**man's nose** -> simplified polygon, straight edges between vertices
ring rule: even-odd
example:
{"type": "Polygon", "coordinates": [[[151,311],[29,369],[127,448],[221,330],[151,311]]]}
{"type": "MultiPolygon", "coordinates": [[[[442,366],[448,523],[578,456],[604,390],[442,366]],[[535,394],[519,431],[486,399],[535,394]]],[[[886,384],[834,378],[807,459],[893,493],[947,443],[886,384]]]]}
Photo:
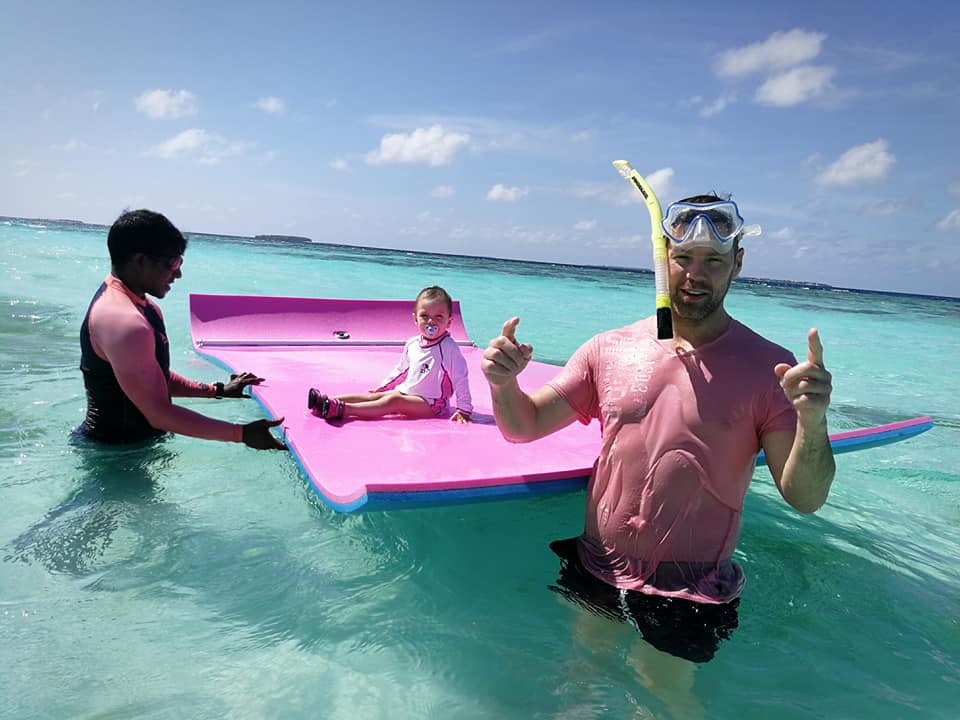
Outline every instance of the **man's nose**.
{"type": "Polygon", "coordinates": [[[687,276],[700,277],[705,275],[706,267],[706,263],[704,259],[691,258],[689,261],[685,269],[687,276]]]}

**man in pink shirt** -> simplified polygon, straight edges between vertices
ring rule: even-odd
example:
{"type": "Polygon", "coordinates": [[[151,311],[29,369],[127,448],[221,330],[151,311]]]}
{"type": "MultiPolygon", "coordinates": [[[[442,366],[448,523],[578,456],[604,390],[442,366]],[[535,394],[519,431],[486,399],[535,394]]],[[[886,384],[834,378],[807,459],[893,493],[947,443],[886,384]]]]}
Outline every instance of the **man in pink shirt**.
{"type": "Polygon", "coordinates": [[[531,358],[532,348],[514,337],[519,318],[510,319],[485,351],[482,368],[490,386],[496,421],[507,441],[528,443],[578,421],[601,420],[601,450],[589,482],[584,534],[550,545],[562,560],[557,591],[602,615],[631,621],[651,646],[697,663],[712,659],[719,643],[737,626],[736,607],[745,576],[732,557],[741,528],[743,501],[761,448],[777,487],[787,502],[802,513],[814,513],[826,500],[835,471],[825,423],[832,378],[823,366],[822,347],[815,328],[808,334],[808,357],[802,362],[733,319],[724,308],[726,292],[743,267],[742,235],[759,233],[759,227],[745,227],[736,204],[715,196],[698,196],[670,205],[662,225],[667,238],[673,340],[658,340],[655,317],[595,336],[578,349],[556,379],[528,395],[521,390],[516,379],[531,358]]]}
{"type": "Polygon", "coordinates": [[[230,423],[208,417],[172,403],[171,397],[244,397],[243,388],[263,381],[249,372],[231,376],[229,382],[209,384],[191,381],[170,370],[168,341],[160,308],[147,295],[163,298],[180,276],[187,240],[167,218],[148,209],[124,212],[111,227],[107,238],[112,268],[93,298],[81,327],[81,366],[87,397],[87,415],[76,433],[83,438],[102,443],[121,444],[142,442],[169,432],[207,439],[236,442],[258,449],[286,449],[269,431],[284,419],[254,421],[243,425],[230,423]]]}

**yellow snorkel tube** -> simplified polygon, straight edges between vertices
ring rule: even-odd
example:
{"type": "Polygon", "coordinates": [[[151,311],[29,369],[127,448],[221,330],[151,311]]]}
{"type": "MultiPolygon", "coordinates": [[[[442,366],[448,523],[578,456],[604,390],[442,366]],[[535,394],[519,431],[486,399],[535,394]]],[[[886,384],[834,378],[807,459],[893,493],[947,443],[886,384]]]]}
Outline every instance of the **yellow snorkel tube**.
{"type": "Polygon", "coordinates": [[[667,266],[667,248],[666,239],[661,226],[662,212],[659,202],[654,192],[645,179],[626,160],[617,160],[612,163],[619,173],[643,196],[650,216],[653,251],[656,297],[656,310],[658,339],[669,339],[673,337],[667,266]]]}

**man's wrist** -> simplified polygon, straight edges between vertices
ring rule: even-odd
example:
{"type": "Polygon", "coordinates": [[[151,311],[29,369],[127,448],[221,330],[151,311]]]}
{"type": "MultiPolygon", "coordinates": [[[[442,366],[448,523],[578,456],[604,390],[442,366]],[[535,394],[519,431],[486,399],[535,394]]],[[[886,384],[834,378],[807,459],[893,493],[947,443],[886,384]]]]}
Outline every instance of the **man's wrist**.
{"type": "Polygon", "coordinates": [[[224,397],[224,390],[225,390],[223,382],[219,381],[213,384],[214,392],[214,398],[220,398],[224,397]]]}

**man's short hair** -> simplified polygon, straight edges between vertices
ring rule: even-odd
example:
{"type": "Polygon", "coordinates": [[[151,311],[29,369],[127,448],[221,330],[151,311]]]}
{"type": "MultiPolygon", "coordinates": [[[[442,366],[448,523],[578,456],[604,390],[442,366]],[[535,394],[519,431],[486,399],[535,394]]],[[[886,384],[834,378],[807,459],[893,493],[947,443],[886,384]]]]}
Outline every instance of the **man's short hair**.
{"type": "Polygon", "coordinates": [[[729,201],[732,197],[728,194],[725,196],[721,196],[715,193],[708,193],[706,194],[698,195],[685,198],[677,202],[696,204],[708,204],[718,202],[729,201]]]}
{"type": "Polygon", "coordinates": [[[112,265],[123,265],[138,253],[160,257],[176,257],[183,254],[187,245],[187,238],[162,214],[145,209],[123,211],[110,228],[107,242],[112,265]]]}

